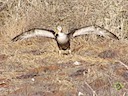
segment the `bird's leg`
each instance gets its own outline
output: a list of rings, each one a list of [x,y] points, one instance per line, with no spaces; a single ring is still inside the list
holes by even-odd
[[[71,54],[71,50],[70,49],[68,50],[69,54]]]
[[[62,50],[60,50],[58,52],[60,56],[62,54]]]

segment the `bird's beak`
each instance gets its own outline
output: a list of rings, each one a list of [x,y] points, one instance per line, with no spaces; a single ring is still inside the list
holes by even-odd
[[[53,31],[55,31],[55,35],[56,35],[61,32],[62,32],[62,27],[61,26],[57,26],[57,28]]]
[[[55,30],[55,35],[57,35],[59,31],[56,29]]]

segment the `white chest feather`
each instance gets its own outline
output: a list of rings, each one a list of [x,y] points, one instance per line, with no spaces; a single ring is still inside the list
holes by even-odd
[[[57,40],[59,44],[63,44],[67,43],[69,39],[66,34],[62,33],[58,33],[58,35]]]

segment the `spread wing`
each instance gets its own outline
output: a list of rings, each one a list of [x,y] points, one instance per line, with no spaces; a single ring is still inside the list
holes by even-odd
[[[54,39],[55,38],[55,34],[54,36],[55,32],[51,30],[39,29],[31,29],[31,30],[24,32],[18,35],[11,40],[13,41],[24,40],[25,39],[33,37],[40,36],[52,38]]]
[[[75,37],[82,35],[89,34],[93,34],[102,36],[106,38],[111,38],[118,39],[118,37],[109,31],[98,26],[90,26],[76,30],[72,33],[72,36]]]

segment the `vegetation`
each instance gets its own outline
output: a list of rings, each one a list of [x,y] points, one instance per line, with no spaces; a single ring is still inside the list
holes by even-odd
[[[0,96],[65,96],[128,96],[128,9],[128,0],[0,0],[0,65]],[[57,25],[61,25],[66,33],[69,29],[70,30],[87,26],[94,24],[100,26],[110,31],[119,37],[120,40],[109,40],[101,37],[91,36],[93,35],[79,37],[71,40],[71,45],[72,55],[68,54],[69,55],[58,54],[58,48],[55,41],[47,38],[33,38],[13,43],[11,39],[17,35],[23,32],[33,28],[38,28],[55,29]]]

